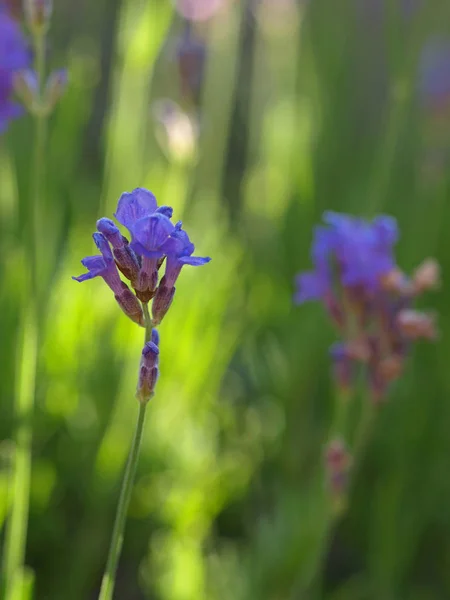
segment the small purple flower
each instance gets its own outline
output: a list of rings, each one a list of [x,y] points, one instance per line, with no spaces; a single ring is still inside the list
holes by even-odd
[[[437,286],[439,279],[439,268],[435,261],[428,259],[418,268],[410,280],[397,268],[394,256],[394,246],[398,238],[398,230],[395,220],[387,216],[379,216],[370,222],[347,215],[329,212],[324,215],[325,226],[316,227],[312,248],[313,271],[297,275],[295,301],[300,304],[314,299],[322,302],[344,340],[332,346],[331,354],[336,382],[341,389],[349,389],[354,382],[355,364],[360,363],[366,368],[368,385],[376,402],[384,397],[391,382],[400,377],[406,355],[412,342],[417,339],[433,339],[436,335],[433,317],[411,310],[413,299],[425,291]]]
[[[88,272],[77,277],[72,277],[75,281],[82,282],[99,276],[101,276],[114,293],[116,300],[124,312],[134,321],[143,326],[144,320],[142,309],[137,299],[125,283],[121,281],[112,253],[107,240],[102,233],[94,233],[93,236],[94,241],[101,254],[84,258],[81,262],[88,270]]]
[[[119,200],[116,213],[114,215],[118,222],[124,226],[132,233],[132,228],[137,221],[145,217],[152,215],[157,209],[157,202],[155,196],[149,191],[143,188],[137,188],[130,192],[124,192],[121,196]]]
[[[136,221],[131,229],[132,236],[132,240],[130,244],[134,251],[138,254],[153,259],[158,259],[164,256],[166,246],[170,236],[174,230],[174,226],[168,217],[163,214],[155,212],[154,214]]]
[[[175,291],[174,284],[184,264],[197,266],[210,262],[209,258],[193,257],[194,246],[185,232],[181,230],[181,221],[175,227],[171,220],[173,209],[165,205],[158,207],[155,196],[149,191],[143,188],[137,188],[130,192],[126,192],[121,195],[115,215],[117,220],[130,231],[131,237],[130,243],[112,220],[104,217],[97,221],[98,232],[94,234],[94,240],[101,253],[100,256],[86,257],[82,262],[89,271],[75,279],[82,282],[100,275],[113,291],[117,300],[125,312],[140,324],[144,323],[143,312],[138,300],[146,304],[154,298],[152,309],[154,325],[159,324],[171,304]],[[121,280],[118,269],[130,282],[135,292],[136,297]],[[165,276],[159,281],[160,276],[159,272],[164,260],[167,260]]]
[[[181,271],[182,267],[186,265],[197,266],[201,266],[211,261],[210,257],[196,257],[192,256],[195,249],[194,245],[190,240],[187,233],[181,229],[182,225],[180,220],[176,225],[170,236],[170,239],[166,245],[167,249],[166,270],[164,280],[166,286],[173,287]]]
[[[424,106],[434,109],[440,109],[450,105],[450,38],[431,38],[425,45],[422,51],[419,63],[419,92],[421,100]]]
[[[312,248],[312,255],[315,271],[298,275],[296,301],[302,303],[310,300],[323,299],[330,291],[336,276],[344,287],[364,289],[367,293],[374,293],[379,285],[380,277],[390,272],[394,268],[393,248],[398,236],[396,222],[389,216],[379,216],[371,222],[350,216],[326,211],[324,220],[328,227],[317,227]]]
[[[13,92],[13,81],[14,73],[20,70],[28,68],[31,62],[31,56],[25,39],[18,24],[5,11],[0,11],[0,133],[4,132],[7,128],[10,121],[23,113],[22,107],[12,100]]]
[[[165,273],[156,292],[153,302],[152,309],[153,323],[158,324],[161,322],[171,305],[175,293],[175,289],[174,285],[184,265],[199,266],[206,264],[211,260],[209,257],[197,257],[191,256],[195,249],[194,245],[190,240],[186,232],[181,229],[182,225],[180,220],[176,225],[168,240],[165,245],[166,259],[166,268]]]

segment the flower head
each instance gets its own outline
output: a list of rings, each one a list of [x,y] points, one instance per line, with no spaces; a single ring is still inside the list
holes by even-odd
[[[8,125],[11,120],[21,115],[23,111],[22,107],[12,100],[13,92],[13,78],[16,71],[28,68],[31,62],[31,57],[27,43],[18,24],[4,11],[0,10],[0,133],[6,130]]]
[[[143,188],[137,188],[130,192],[125,192],[120,197],[115,215],[118,222],[129,230],[131,237],[130,243],[111,219],[104,217],[97,221],[97,232],[93,234],[94,240],[102,255],[86,257],[82,262],[89,272],[73,279],[82,282],[100,275],[113,291],[118,302],[126,313],[137,322],[143,325],[143,314],[138,300],[146,304],[154,297],[153,310],[153,324],[159,324],[166,313],[173,299],[175,292],[174,284],[182,268],[186,264],[197,266],[209,263],[209,258],[193,257],[194,246],[185,231],[181,230],[181,222],[174,225],[171,220],[173,209],[165,205],[158,207],[155,196],[149,191]],[[135,294],[120,280],[119,270],[130,282]],[[160,280],[159,271],[165,259],[167,262],[165,275]]]
[[[329,212],[324,215],[325,226],[316,227],[312,248],[313,271],[299,274],[296,280],[297,288],[295,298],[297,304],[312,300],[321,300],[344,340],[333,347],[331,353],[337,384],[347,390],[354,380],[354,365],[359,362],[365,366],[374,399],[379,400],[384,397],[390,383],[400,376],[407,351],[413,341],[420,338],[433,339],[436,335],[433,318],[428,315],[412,310],[413,300],[419,293],[437,286],[439,279],[439,270],[436,262],[428,258],[416,271],[410,281],[395,264],[394,247],[398,237],[397,224],[392,217],[380,216],[369,222],[359,218]]]

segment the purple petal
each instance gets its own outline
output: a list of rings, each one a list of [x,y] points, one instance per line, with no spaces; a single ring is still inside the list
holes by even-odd
[[[385,245],[390,246],[394,245],[398,240],[398,229],[396,221],[393,217],[388,216],[384,215],[381,215],[375,219],[374,218],[373,224],[374,230],[375,230],[381,244]]]
[[[117,210],[114,215],[118,222],[131,230],[134,225],[137,221],[153,214],[157,208],[157,202],[155,196],[149,191],[143,188],[137,188],[130,192],[126,192],[122,194],[119,200]]]
[[[327,290],[327,283],[325,279],[315,272],[307,272],[299,274],[296,278],[297,291],[295,295],[295,299],[296,303],[301,303],[313,300],[321,300],[324,296]]]
[[[108,242],[104,235],[101,233],[95,232],[93,236],[94,241],[97,247],[100,251],[105,262],[106,263],[110,264],[114,262],[114,260],[112,252]]]
[[[162,214],[169,218],[170,219],[173,215],[173,208],[169,206],[165,205],[164,205],[160,207],[154,212]]]
[[[96,225],[99,232],[106,236],[115,234],[119,232],[118,228],[111,219],[105,217],[98,220]]]
[[[211,261],[211,257],[201,257],[183,256],[178,259],[179,262],[186,265],[196,266],[200,266],[206,264]]]
[[[107,266],[102,256],[94,255],[96,256],[89,256],[82,259],[82,263],[89,271],[77,277],[71,277],[75,280],[81,282],[88,280],[100,275],[101,276],[107,270]]]
[[[136,251],[140,250],[142,254],[152,257],[152,253],[160,251],[161,246],[168,240],[169,236],[174,230],[174,226],[166,216],[157,213],[139,220],[135,224],[132,230],[133,238],[131,244],[132,248]],[[162,255],[164,252],[160,252]]]

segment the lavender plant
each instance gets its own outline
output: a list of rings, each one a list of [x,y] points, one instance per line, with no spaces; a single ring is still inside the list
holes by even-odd
[[[45,48],[46,36],[50,23],[52,4],[50,0],[24,0],[25,19],[31,38],[31,48],[19,25],[12,17],[4,4],[0,5],[0,133],[6,130],[11,120],[24,113],[24,108],[14,100],[14,92],[18,95],[24,106],[34,116],[35,124],[34,151],[32,164],[31,209],[26,223],[26,249],[30,271],[27,293],[28,300],[24,312],[21,334],[21,348],[22,352],[15,399],[15,415],[18,424],[15,433],[15,445],[12,481],[12,502],[6,530],[4,560],[5,598],[22,597],[26,579],[24,567],[31,471],[32,418],[34,407],[37,352],[45,288],[39,276],[39,244],[46,137],[46,120],[65,89],[66,79],[65,71],[55,72],[46,82]],[[30,69],[34,61],[34,70]]]
[[[401,375],[413,342],[421,338],[433,340],[437,334],[433,314],[414,310],[413,301],[424,292],[437,286],[439,282],[439,267],[433,259],[426,259],[409,278],[395,265],[394,246],[398,239],[398,228],[395,220],[388,216],[379,216],[370,222],[343,214],[326,212],[324,217],[325,226],[317,226],[312,247],[314,271],[298,274],[296,300],[300,304],[313,300],[321,301],[341,337],[330,349],[335,381],[346,406],[350,395],[357,385],[358,365],[363,366],[363,387],[368,393],[372,405],[379,406],[385,401],[392,385]],[[331,440],[329,451],[330,478],[336,491],[343,491],[344,472],[350,463],[349,457],[344,458],[343,441]]]
[[[326,484],[331,505],[328,532],[334,521],[345,511],[352,473],[359,462],[369,438],[374,416],[386,401],[393,385],[401,376],[414,342],[420,339],[435,340],[437,333],[433,314],[416,310],[413,303],[421,294],[436,287],[439,282],[439,267],[433,259],[427,259],[415,270],[411,277],[407,277],[395,263],[394,248],[399,236],[396,220],[383,214],[370,221],[342,214],[327,211],[324,215],[325,226],[316,226],[312,248],[313,271],[301,273],[297,276],[295,301],[300,304],[310,301],[321,301],[341,340],[332,345],[330,352],[336,389],[336,413],[325,451]],[[350,416],[358,387],[362,388],[362,404],[359,409],[356,427],[352,427]]]
[[[125,192],[120,197],[115,215],[117,221],[130,232],[129,241],[110,218],[102,218],[97,221],[97,232],[92,235],[101,255],[89,256],[80,261],[89,271],[72,279],[81,282],[100,276],[111,289],[117,302],[124,313],[137,324],[145,328],[144,345],[141,356],[136,394],[139,404],[139,410],[135,432],[125,470],[107,562],[99,596],[100,600],[112,599],[115,575],[122,545],[127,511],[129,505],[143,431],[146,407],[154,392],[159,373],[159,334],[156,328],[164,318],[172,303],[176,291],[175,284],[184,265],[200,266],[209,262],[211,258],[192,256],[195,248],[188,235],[182,228],[181,220],[174,225],[171,220],[173,209],[168,206],[158,206],[155,196],[145,188],[137,188],[130,192]],[[133,290],[121,279],[119,270],[128,281]],[[160,270],[165,261],[165,274],[160,278]],[[149,308],[151,301],[151,316]]]

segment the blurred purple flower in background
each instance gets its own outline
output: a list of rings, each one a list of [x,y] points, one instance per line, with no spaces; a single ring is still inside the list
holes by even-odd
[[[181,85],[181,94],[188,99],[198,103],[202,83],[205,69],[206,59],[206,45],[203,39],[196,34],[191,23],[187,22],[180,37],[176,47],[176,55],[178,66]]]
[[[15,72],[27,68],[31,62],[31,55],[25,38],[18,24],[7,14],[6,10],[0,10],[0,133],[6,130],[10,121],[23,113],[22,107],[12,99],[13,91],[13,80]]]
[[[435,38],[429,40],[425,45],[422,51],[419,66],[419,90],[421,102],[426,108],[430,108],[438,111],[446,107],[450,107],[450,39],[446,38]]]
[[[410,280],[396,266],[393,249],[398,237],[397,223],[390,216],[379,216],[370,221],[342,214],[327,212],[324,216],[325,226],[316,227],[312,247],[313,271],[302,273],[297,276],[296,302],[300,304],[312,300],[318,300],[324,304],[328,313],[341,335],[343,341],[332,346],[331,354],[336,382],[342,389],[350,389],[354,383],[355,367],[359,362],[367,367],[367,381],[374,400],[379,401],[385,397],[389,384],[400,376],[408,349],[413,341],[421,338],[434,339],[436,335],[433,316],[412,309],[414,298],[425,291],[436,287],[439,281],[439,268],[430,258],[418,268]]]
[[[175,0],[175,5],[178,12],[185,18],[190,21],[204,21],[209,19],[213,16],[228,3],[229,0]]]

